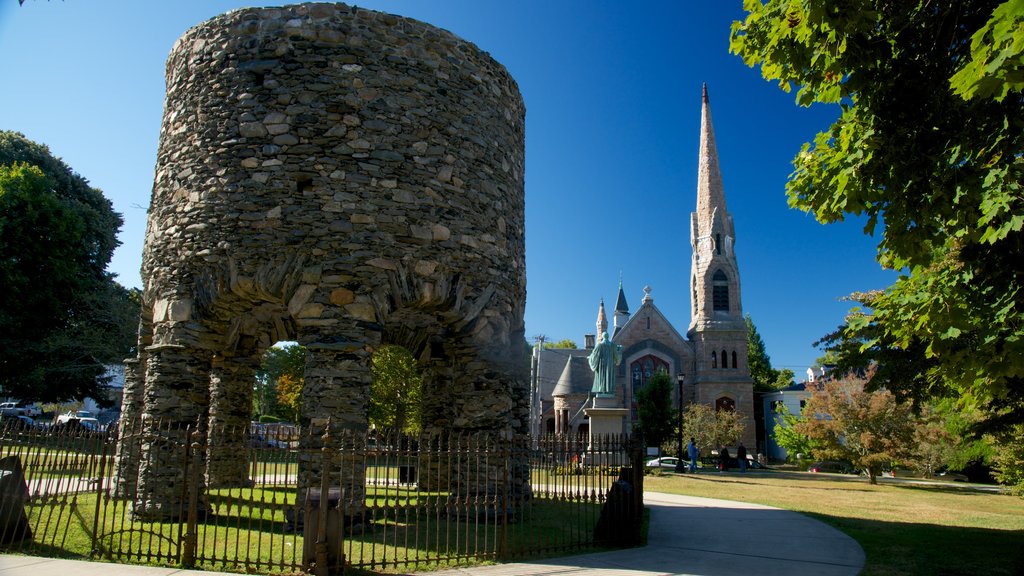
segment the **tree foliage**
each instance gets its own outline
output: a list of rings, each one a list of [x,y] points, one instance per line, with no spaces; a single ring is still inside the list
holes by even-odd
[[[813,393],[802,412],[802,418],[792,429],[807,437],[812,444],[812,452],[816,458],[847,460],[868,474],[872,485],[883,469],[914,456],[916,446],[915,441],[916,422],[909,404],[897,401],[888,391],[866,391],[862,379],[849,377],[830,381]]]
[[[637,425],[643,435],[645,442],[648,446],[660,446],[665,440],[670,438],[675,428],[677,414],[672,405],[672,395],[673,381],[667,373],[659,371],[650,378],[636,394],[638,420]]]
[[[90,397],[103,401],[105,363],[117,362],[130,355],[135,345],[133,335],[138,327],[138,302],[105,271],[114,250],[122,221],[103,194],[42,146],[15,132],[0,131],[0,283],[6,291],[0,305],[0,383],[6,394],[32,400],[57,401]]]
[[[414,358],[406,349],[400,346],[382,346],[375,351],[372,360],[373,380],[369,412],[369,422],[379,428],[390,428],[412,433],[418,432],[421,427],[421,407],[422,379]]]
[[[683,438],[693,438],[701,454],[710,455],[712,450],[717,450],[723,446],[735,444],[744,432],[744,426],[735,410],[715,410],[712,406],[695,403],[688,406],[684,412],[683,419]]]
[[[790,205],[812,213],[822,223],[837,222],[855,214],[866,218],[865,232],[880,232],[878,259],[883,266],[903,271],[896,283],[883,291],[854,295],[862,307],[854,310],[829,342],[841,354],[840,368],[878,363],[870,389],[888,389],[901,399],[921,400],[942,395],[959,398],[963,407],[982,407],[987,430],[1007,429],[1024,420],[1024,298],[1020,278],[1024,256],[1024,108],[1022,66],[1024,31],[1021,0],[985,0],[939,3],[924,0],[841,2],[821,0],[746,0],[747,19],[733,24],[731,50],[787,91],[796,85],[799,104],[839,103],[841,117],[797,154],[787,188]]]
[[[569,339],[564,339],[557,342],[552,342],[548,341],[543,344],[544,348],[553,349],[578,349],[577,343],[573,340]]]
[[[289,373],[285,373],[278,378],[275,385],[277,406],[287,421],[294,422],[298,422],[301,414],[302,402],[302,390],[304,383],[304,377],[297,377],[293,374]]]
[[[255,411],[261,415],[269,415],[278,416],[294,422],[298,421],[286,403],[281,403],[278,384],[281,378],[288,377],[291,384],[297,383],[301,384],[304,380],[306,353],[306,348],[295,343],[286,343],[268,348],[261,357],[261,364],[255,375],[254,392],[253,398]]]
[[[813,453],[814,444],[808,436],[799,432],[796,427],[800,419],[789,410],[784,403],[779,403],[774,412],[776,420],[773,430],[773,434],[776,444],[785,450],[789,461],[795,461],[798,454],[808,456]]]

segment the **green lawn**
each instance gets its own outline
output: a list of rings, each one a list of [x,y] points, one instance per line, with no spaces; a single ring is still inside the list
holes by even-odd
[[[963,485],[883,483],[871,486],[866,478],[798,473],[717,474],[713,472],[694,475],[665,474],[648,476],[645,480],[645,490],[756,503],[802,512],[830,524],[857,540],[866,552],[864,576],[889,575],[933,575],[1010,576],[1024,574],[1024,499],[1010,495],[980,492]]]

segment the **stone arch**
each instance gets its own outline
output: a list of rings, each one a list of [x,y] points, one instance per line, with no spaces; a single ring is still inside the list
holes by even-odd
[[[523,321],[525,298],[524,181],[524,106],[516,84],[504,68],[469,42],[421,22],[339,4],[304,4],[282,8],[236,10],[194,27],[175,43],[167,62],[167,94],[143,259],[144,306],[139,358],[140,415],[147,421],[193,426],[205,440],[208,483],[238,482],[245,473],[230,456],[238,441],[221,432],[247,416],[243,386],[262,350],[280,339],[294,340],[307,348],[303,419],[316,443],[323,432],[365,431],[373,349],[388,342],[403,345],[421,362],[427,384],[443,400],[429,407],[430,431],[527,431],[527,363]],[[118,467],[138,481],[137,514],[166,517],[184,469],[143,443],[139,461]],[[300,490],[319,474],[315,461],[300,465]]]

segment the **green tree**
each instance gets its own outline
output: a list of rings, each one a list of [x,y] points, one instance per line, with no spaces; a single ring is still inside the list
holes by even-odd
[[[838,103],[841,117],[797,154],[787,189],[790,205],[812,213],[822,224],[864,215],[866,233],[880,232],[878,261],[902,274],[888,289],[854,296],[863,306],[854,310],[829,342],[840,355],[840,368],[877,364],[869,389],[888,389],[900,399],[924,400],[936,396],[956,397],[964,408],[980,407],[985,415],[978,430],[1005,431],[1024,421],[1024,291],[1020,286],[1020,262],[1024,261],[1024,108],[1022,66],[1024,59],[1024,14],[1020,0],[950,2],[865,0],[854,5],[821,0],[745,1],[746,20],[733,24],[731,50],[787,91],[796,85],[799,104]]]
[[[808,457],[812,452],[814,445],[810,438],[797,430],[796,426],[800,419],[789,410],[781,401],[774,411],[776,418],[776,423],[773,429],[775,443],[787,452],[787,460],[795,463],[798,453]]]
[[[693,403],[684,410],[683,423],[683,438],[694,438],[697,446],[703,456],[710,456],[712,450],[717,450],[723,446],[735,444],[742,435],[745,428],[734,410],[715,410],[711,405]]]
[[[637,427],[642,433],[647,446],[660,446],[665,440],[670,438],[675,428],[677,413],[673,408],[671,395],[673,386],[672,380],[667,373],[659,371],[650,378],[640,390],[636,392],[636,397],[638,418]]]
[[[422,379],[415,361],[409,351],[400,346],[382,346],[375,351],[372,359],[373,381],[370,401],[369,422],[379,428],[386,428],[415,433],[421,429],[421,407]]]
[[[103,401],[105,362],[119,361],[129,355],[135,343],[124,345],[138,325],[138,313],[133,313],[133,303],[105,270],[117,242],[116,235],[122,221],[104,196],[42,146],[15,132],[0,131],[0,283],[6,291],[0,306],[0,386],[9,395],[31,400],[60,401],[90,397]]]
[[[293,342],[271,346],[262,355],[260,368],[256,371],[253,398],[255,411],[261,415],[275,415],[297,422],[291,418],[288,407],[279,403],[278,384],[282,377],[288,376],[291,382],[304,383],[306,348]]]
[[[823,387],[813,393],[802,412],[802,418],[792,429],[807,437],[812,444],[812,453],[816,458],[846,460],[867,473],[872,484],[876,484],[878,474],[888,466],[914,457],[916,424],[909,404],[900,402],[888,391],[866,392],[864,379],[849,377],[825,383]]]
[[[578,347],[575,341],[570,339],[564,339],[557,342],[544,342],[544,348],[553,349],[577,349]]]
[[[302,390],[304,383],[304,378],[295,376],[294,374],[287,373],[281,375],[277,380],[275,388],[276,394],[277,405],[282,412],[286,420],[292,422],[298,422],[301,414],[302,402]]]
[[[764,342],[749,314],[744,317],[747,330],[748,356],[748,365],[755,391],[769,391],[774,390],[779,374],[773,367]]]

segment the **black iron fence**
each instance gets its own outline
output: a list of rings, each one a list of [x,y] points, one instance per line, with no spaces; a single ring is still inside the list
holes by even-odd
[[[344,438],[309,438],[301,428],[256,426],[228,433],[244,438],[244,476],[233,482],[213,482],[202,435],[194,430],[163,436],[135,423],[103,433],[69,427],[62,429],[0,428],[0,547],[31,554],[245,572],[343,572],[347,566],[371,570],[426,570],[480,560],[512,561],[638,543],[642,501],[642,453],[627,437],[613,436],[595,439],[555,436],[538,439],[485,433],[411,437],[398,434],[344,434]],[[149,504],[134,475],[148,464],[135,451],[161,437],[162,463],[178,462],[186,472],[172,504],[158,518],[144,512]]]

